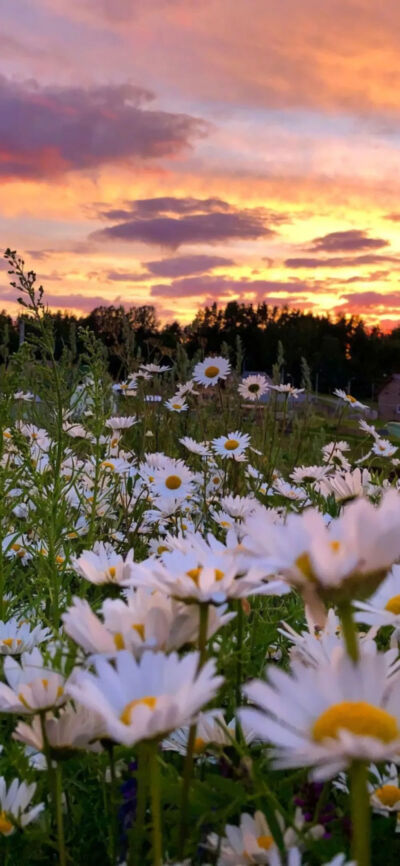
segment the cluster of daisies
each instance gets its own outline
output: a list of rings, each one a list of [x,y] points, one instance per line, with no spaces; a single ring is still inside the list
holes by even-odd
[[[81,785],[62,790],[61,768],[80,755],[102,769],[109,824],[108,859],[112,865],[151,862],[155,865],[280,866],[370,866],[367,824],[371,813],[388,818],[394,834],[400,827],[400,658],[400,502],[396,448],[365,420],[361,420],[362,452],[355,460],[347,442],[336,439],[323,445],[319,464],[279,471],[255,445],[253,433],[227,427],[218,436],[190,436],[181,424],[211,391],[220,429],[233,414],[225,410],[231,370],[225,357],[209,357],[195,365],[191,379],[178,385],[167,400],[155,392],[164,374],[174,379],[169,367],[147,363],[111,389],[100,412],[90,376],[73,391],[56,436],[33,392],[16,391],[1,441],[0,653],[2,657],[0,712],[6,731],[0,765],[7,768],[8,751],[30,780],[0,777],[0,838],[35,825],[54,838],[61,866],[68,862],[64,828],[71,819],[71,799],[81,796]],[[302,390],[254,374],[235,385],[238,403],[260,401],[269,391],[278,396],[277,407],[297,399]],[[231,800],[217,813],[210,802],[206,821],[192,822],[196,783],[209,779],[210,794],[221,772],[231,781]],[[156,427],[169,424],[170,412],[179,414],[175,457],[152,448]],[[341,850],[320,856],[343,809],[351,813],[352,824]],[[118,830],[124,780],[129,773],[136,794],[126,821]],[[158,778],[173,767],[180,793],[171,805]],[[304,770],[293,802],[284,794],[287,775]],[[345,392],[335,393],[342,405],[362,412],[365,407]],[[323,792],[311,810],[304,785]],[[267,626],[270,614],[278,625],[272,646]],[[243,659],[257,677],[249,682],[243,675]],[[248,798],[234,797],[238,782]],[[177,833],[162,833],[171,819]],[[332,801],[333,814],[326,815],[326,796]]]

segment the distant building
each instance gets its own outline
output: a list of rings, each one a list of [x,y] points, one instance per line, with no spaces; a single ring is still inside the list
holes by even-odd
[[[400,420],[400,373],[398,374],[393,374],[382,387],[378,395],[378,407],[379,417],[385,420]]]

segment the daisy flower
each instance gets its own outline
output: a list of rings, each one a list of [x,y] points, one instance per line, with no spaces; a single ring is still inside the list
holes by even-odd
[[[290,674],[273,666],[267,669],[268,682],[254,681],[244,688],[245,695],[256,706],[239,710],[240,719],[254,730],[255,735],[275,748],[274,763],[276,767],[314,767],[312,777],[316,780],[330,779],[354,761],[385,761],[397,756],[400,748],[400,693],[397,676],[387,679],[387,660],[383,654],[362,651],[357,663],[352,662],[344,652],[336,650],[330,661],[315,668],[293,663]]]
[[[217,437],[212,440],[212,446],[214,450],[220,457],[224,458],[244,460],[244,453],[249,446],[250,438],[248,434],[244,434],[236,431],[228,434]]]
[[[44,666],[42,654],[36,647],[31,653],[22,653],[20,665],[13,657],[7,656],[4,662],[4,674],[8,684],[0,683],[0,711],[23,714],[40,712],[59,705],[65,700],[64,690],[65,678],[60,674]]]
[[[180,413],[188,410],[189,406],[185,401],[178,396],[174,396],[167,401],[165,401],[165,405],[170,411]]]
[[[115,473],[116,475],[125,474],[131,471],[132,467],[130,463],[123,459],[116,457],[109,457],[101,462],[100,467],[107,473]]]
[[[168,371],[172,369],[169,365],[161,365],[154,363],[147,363],[145,364],[141,364],[139,371],[141,373],[143,372],[153,374],[159,374]]]
[[[277,630],[294,646],[290,649],[290,656],[292,661],[298,661],[305,665],[317,667],[322,663],[330,662],[333,651],[339,648],[343,649],[342,630],[340,621],[334,610],[329,609],[324,626],[314,626],[308,631],[296,632],[291,626],[283,622],[284,627]],[[375,645],[371,640],[371,652],[375,651]],[[369,640],[367,632],[363,639],[365,641]]]
[[[32,628],[28,622],[20,622],[15,616],[6,622],[0,621],[0,655],[19,655],[24,652],[30,651],[37,645],[49,639],[50,635],[50,630],[39,625]]]
[[[303,466],[295,467],[290,476],[291,480],[297,484],[300,483],[311,483],[320,481],[327,475],[330,470],[326,465],[321,466],[319,465],[314,465],[310,466]]]
[[[197,383],[207,387],[211,385],[215,385],[219,380],[225,380],[231,371],[231,366],[229,361],[225,358],[221,356],[214,357],[208,356],[203,361],[196,364],[193,373],[193,380]]]
[[[252,818],[251,814],[243,813],[240,818],[239,826],[225,825],[225,836],[220,840],[216,833],[211,833],[207,839],[207,847],[213,851],[220,851],[217,862],[218,866],[248,866],[248,864],[270,864],[271,850],[277,847],[265,817],[261,811],[257,811]]]
[[[374,812],[384,815],[387,817],[394,811],[398,817],[396,832],[400,832],[399,820],[400,806],[400,798],[399,775],[398,769],[394,763],[386,766],[386,770],[381,773],[375,765],[370,766],[370,771],[374,778],[374,783],[369,782],[370,802]]]
[[[195,390],[195,383],[191,380],[189,380],[184,383],[178,384],[176,392],[177,396],[181,398],[189,394],[195,395],[199,393],[199,392]]]
[[[241,522],[247,519],[256,509],[259,503],[252,495],[245,496],[233,495],[228,495],[221,498],[220,503],[222,508],[237,522]]]
[[[376,438],[374,443],[372,446],[372,452],[376,455],[383,457],[391,457],[397,452],[398,448],[392,444],[389,440],[381,438]]]
[[[336,502],[345,502],[360,497],[368,495],[371,489],[371,475],[368,469],[361,469],[357,467],[354,470],[342,473],[338,472],[328,478],[323,478],[318,485],[318,491],[325,497],[333,495]]]
[[[129,551],[124,559],[121,555],[116,552],[110,543],[96,542],[92,551],[84,550],[79,557],[71,557],[71,563],[73,568],[79,575],[94,584],[101,584],[108,583],[120,585],[125,585],[129,582],[130,572],[130,568],[134,555],[133,550]]]
[[[72,605],[62,616],[65,632],[88,653],[93,654],[99,653],[111,656],[124,649],[128,649],[138,658],[146,649],[169,651],[197,641],[199,630],[199,613],[198,606],[184,605],[158,591],[152,593],[140,588],[126,593],[126,601],[107,599],[102,606],[102,620],[93,612],[86,600],[75,597]],[[223,612],[211,618],[208,625],[208,638],[212,635],[235,615]]]
[[[362,431],[372,436],[376,439],[379,439],[379,434],[378,434],[374,425],[370,425],[365,419],[361,419],[359,422],[359,426]]]
[[[355,409],[362,410],[367,410],[369,407],[363,404],[351,395],[346,393],[343,389],[335,389],[333,394],[345,403],[346,403]]]
[[[308,496],[307,492],[301,487],[296,486],[292,485],[280,478],[278,478],[273,484],[274,491],[280,495],[284,497],[293,501],[303,502],[303,503],[307,500]]]
[[[194,745],[194,754],[199,757],[205,753],[211,746],[211,750],[216,747],[223,748],[231,745],[235,738],[235,723],[232,721],[229,728],[222,712],[218,710],[212,710],[204,713],[200,713],[197,719],[196,738]],[[175,751],[182,755],[186,755],[190,728],[186,726],[175,730],[169,737],[162,741],[161,746],[165,751]]]
[[[268,587],[260,581],[259,570],[247,566],[244,576],[238,576],[241,572],[241,563],[233,551],[209,535],[207,542],[199,534],[189,534],[184,538],[168,538],[174,548],[161,554],[160,560],[150,558],[136,565],[132,570],[132,585],[154,588],[188,603],[222,604],[229,598],[240,598],[252,594],[267,591]]]
[[[340,441],[336,442],[331,442],[322,447],[323,462],[331,463],[344,471],[350,470],[350,463],[344,455],[344,452],[348,451],[350,448],[349,444],[345,441]]]
[[[253,402],[259,399],[268,391],[270,386],[265,376],[253,374],[248,376],[242,380],[238,387],[238,392],[243,398]]]
[[[105,426],[113,430],[113,431],[118,430],[128,429],[139,422],[136,416],[113,416],[105,421]]]
[[[113,384],[112,390],[122,395],[127,397],[132,396],[136,396],[137,390],[137,380],[135,376],[131,376],[129,379],[122,382]]]
[[[176,728],[192,722],[201,708],[214,698],[224,679],[215,675],[215,660],[208,661],[198,672],[199,656],[197,652],[188,654],[180,660],[175,652],[167,657],[162,653],[145,652],[138,663],[127,650],[116,655],[115,666],[100,657],[94,661],[96,674],[83,671],[77,673],[75,680],[68,688],[70,695],[77,701],[100,715],[110,738],[125,745],[133,745],[137,742],[160,738]]]
[[[184,498],[191,493],[192,489],[193,474],[182,460],[166,459],[163,466],[155,469],[152,481],[152,490],[156,495],[164,497],[171,496],[177,498]]]
[[[190,437],[186,436],[179,439],[180,443],[191,452],[198,455],[203,457],[207,457],[211,456],[211,451],[208,442],[199,442]]]
[[[359,601],[354,603],[360,612],[356,614],[356,619],[360,622],[379,628],[386,626],[393,626],[398,632],[400,629],[400,565],[395,564],[385,579],[380,585],[374,594],[370,596],[368,602]]]
[[[98,741],[105,736],[105,730],[102,718],[94,712],[78,705],[75,709],[70,703],[59,712],[55,718],[51,713],[46,713],[44,718],[46,738],[53,757],[56,761],[61,755],[64,759],[67,752],[78,750],[100,751],[101,747]],[[13,740],[26,744],[37,752],[45,752],[45,745],[43,739],[43,730],[40,718],[37,714],[30,724],[20,721],[13,734]]]
[[[45,807],[43,802],[30,809],[28,808],[35,794],[37,785],[34,782],[29,785],[16,779],[14,779],[8,788],[4,777],[0,777],[0,834],[4,836],[9,836],[15,832],[16,828],[23,829],[32,822],[36,820]]]
[[[244,539],[244,546],[249,552],[253,549],[256,559],[260,556],[259,565],[263,567],[267,576],[277,571],[283,574],[289,582],[309,597],[319,594],[322,599],[339,601],[350,598],[365,598],[372,593],[383,579],[393,563],[400,555],[400,535],[398,529],[400,521],[400,495],[392,489],[384,494],[378,507],[363,499],[358,499],[346,506],[339,518],[332,519],[327,527],[322,514],[313,508],[308,508],[301,514],[289,514],[284,525],[277,524],[258,512],[247,521],[248,536]]]
[[[25,392],[21,390],[14,392],[14,399],[26,401],[24,402],[32,402],[37,400],[36,396],[31,392]]]
[[[300,394],[304,392],[305,388],[296,388],[288,383],[289,384],[270,385],[270,388],[276,392],[297,399]]]

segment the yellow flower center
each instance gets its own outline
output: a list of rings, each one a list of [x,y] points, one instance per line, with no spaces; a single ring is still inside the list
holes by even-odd
[[[11,549],[16,552],[17,552],[21,549],[21,545],[17,543],[15,543],[11,545]]]
[[[389,612],[399,616],[400,612],[400,594],[398,594],[389,599],[389,600],[385,606],[385,610],[389,611]]]
[[[205,369],[204,373],[207,378],[215,378],[219,373],[219,368],[215,365],[210,365]]]
[[[340,548],[340,541],[336,540],[333,540],[329,542],[331,549],[334,552],[338,552]]]
[[[178,409],[182,408],[182,404],[180,403],[173,403],[172,406],[173,409]]]
[[[113,471],[115,470],[115,466],[113,462],[109,461],[103,461],[101,465],[101,466],[105,468],[109,468]]]
[[[125,649],[125,642],[122,634],[118,632],[114,634],[114,642],[115,646],[118,651]]]
[[[179,488],[181,486],[182,482],[178,475],[171,475],[166,478],[165,483],[166,487],[170,490],[175,490]]]
[[[73,539],[77,537],[77,533],[76,531],[72,531],[66,534],[69,539]]]
[[[204,751],[204,750],[206,744],[205,740],[201,737],[196,737],[194,743],[194,751],[197,755]]]
[[[352,395],[348,394],[346,396],[349,402],[353,403],[357,402],[356,399]]]
[[[164,552],[168,550],[168,547],[165,545],[160,544],[157,548],[157,552],[158,554],[162,554]]]
[[[156,704],[157,698],[153,696],[146,696],[146,697],[135,699],[128,703],[123,710],[120,716],[120,721],[126,725],[130,725],[133,712],[137,706],[143,705],[149,708],[150,710],[154,710]]]
[[[111,578],[111,579],[115,579],[116,573],[116,567],[112,566],[108,568],[108,573]]]
[[[265,850],[268,850],[273,846],[274,842],[273,837],[270,835],[262,835],[257,838],[257,843],[259,847]]]
[[[8,439],[12,438],[10,433],[6,431],[4,431],[3,434],[4,438],[8,438]]]
[[[220,521],[220,526],[224,528],[228,528],[232,525],[229,521],[223,520]]]
[[[196,567],[198,568],[193,568],[188,570],[186,573],[195,583],[197,585],[198,585],[199,579],[202,569],[202,567]]]
[[[374,792],[375,795],[380,801],[384,806],[392,807],[396,805],[400,800],[400,788],[395,785],[391,784],[386,784]]]
[[[231,451],[235,450],[239,447],[239,443],[238,440],[234,439],[227,439],[224,444],[225,451],[226,450]]]
[[[6,814],[3,810],[0,814],[0,833],[4,835],[8,835],[13,829],[13,824],[9,820],[6,815]]]
[[[313,580],[314,577],[310,560],[309,553],[305,552],[299,555],[295,561],[296,567],[300,570],[304,577],[309,580]]]
[[[323,712],[314,723],[312,729],[312,736],[315,741],[320,742],[327,738],[337,738],[340,731],[345,730],[358,736],[372,737],[386,743],[393,742],[400,734],[396,718],[383,709],[372,705],[365,701],[345,701],[333,705]]]
[[[58,564],[62,564],[64,561],[64,557],[60,556],[62,555],[57,555],[56,557],[56,561]]]
[[[145,638],[145,627],[143,623],[137,623],[132,625],[132,628],[138,633],[142,640],[146,639]]]
[[[215,569],[215,580],[218,581],[222,580],[224,576],[224,572],[223,571],[219,569]]]
[[[12,645],[14,641],[14,639],[12,638],[7,638],[2,640],[2,643],[6,646],[10,648]],[[22,642],[22,640],[20,639],[15,639],[15,643],[19,646]]]

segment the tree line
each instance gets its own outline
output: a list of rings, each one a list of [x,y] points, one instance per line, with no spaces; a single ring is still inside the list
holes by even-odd
[[[77,361],[83,348],[82,328],[92,331],[105,347],[110,374],[116,378],[123,378],[134,369],[138,359],[148,362],[156,358],[171,362],[198,359],[202,354],[222,352],[229,355],[233,364],[241,371],[264,371],[270,374],[278,354],[283,352],[282,379],[300,386],[302,374],[302,358],[308,363],[313,390],[329,393],[336,387],[344,387],[361,397],[374,397],[385,380],[391,373],[400,372],[400,327],[384,334],[378,327],[369,329],[360,317],[328,316],[317,315],[285,307],[273,307],[263,303],[256,305],[231,301],[221,308],[215,303],[199,310],[190,324],[182,325],[176,321],[168,324],[159,324],[154,306],[146,305],[125,309],[121,306],[101,306],[80,318],[67,312],[47,313],[52,322],[57,358],[67,346],[72,356]],[[0,363],[5,363],[29,334],[30,320],[25,313],[15,320],[4,311],[0,315]]]

